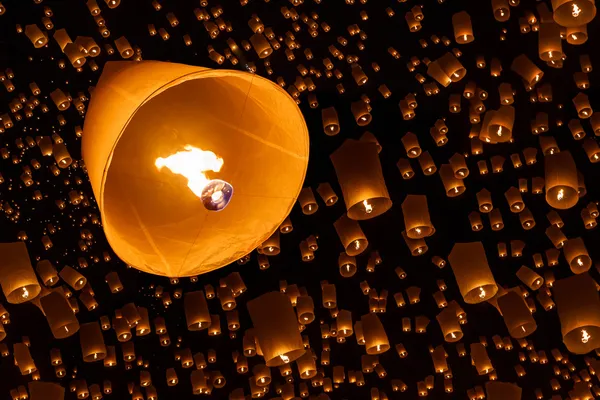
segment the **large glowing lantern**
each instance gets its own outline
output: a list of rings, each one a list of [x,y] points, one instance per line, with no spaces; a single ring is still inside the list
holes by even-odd
[[[230,70],[219,70],[155,61],[131,62],[107,62],[92,96],[84,127],[83,156],[101,213],[106,236],[116,254],[127,263],[145,272],[172,277],[198,275],[224,266],[246,255],[271,236],[289,213],[302,187],[308,160],[308,133],[303,117],[294,100],[279,86],[254,74]]]

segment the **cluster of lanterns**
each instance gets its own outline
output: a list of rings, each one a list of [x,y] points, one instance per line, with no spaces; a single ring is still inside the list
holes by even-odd
[[[116,25],[119,0],[86,0],[85,15],[95,29],[71,40],[71,27],[54,27],[52,8],[40,0],[32,1],[41,21],[23,25],[15,18],[17,40],[27,45],[30,63],[42,52],[62,74],[93,74],[88,88],[75,79],[42,81],[44,74],[27,76],[15,66],[0,73],[9,111],[0,115],[0,204],[7,227],[17,227],[9,241],[0,244],[0,357],[15,359],[2,365],[22,380],[9,382],[12,400],[62,400],[70,396],[99,400],[121,392],[135,400],[170,398],[188,381],[192,394],[222,398],[327,399],[356,390],[363,399],[382,400],[401,395],[436,398],[460,392],[472,400],[568,399],[586,400],[600,396],[600,287],[592,258],[599,209],[595,182],[600,154],[600,113],[595,113],[586,91],[593,85],[591,57],[583,52],[567,59],[567,53],[593,40],[587,33],[597,11],[593,0],[560,0],[532,5],[513,0],[492,0],[485,16],[474,6],[407,4],[380,5],[364,0],[332,5],[316,0],[291,0],[284,5],[266,2],[276,13],[254,13],[240,25],[238,7],[255,10],[248,0],[225,6],[205,0],[185,16],[158,0],[143,5],[162,18],[142,31],[113,38],[107,24]],[[169,46],[175,39],[204,54],[209,67],[143,60],[141,44],[147,40]],[[388,21],[405,41],[415,40],[416,55],[403,54],[390,44],[372,46],[373,20]],[[28,302],[50,328],[46,344],[18,329]],[[537,54],[517,45],[502,57],[473,42],[508,42],[537,41]],[[429,353],[427,372],[410,380],[398,364]],[[87,373],[88,364],[126,371],[127,383]],[[142,343],[148,340],[169,353],[170,365],[158,365]],[[137,269],[146,275],[148,300],[127,283]],[[503,321],[494,336],[473,337],[485,320]],[[386,70],[405,66],[412,83],[399,85]],[[195,341],[200,337],[230,342],[231,354]],[[336,273],[317,271],[301,283],[290,268],[325,268]],[[549,344],[534,334],[560,327],[561,342]],[[320,14],[355,8],[360,13],[325,22]],[[506,24],[496,39],[478,24],[494,21]],[[75,358],[56,343],[75,337],[79,344]],[[544,366],[545,381],[526,381],[532,365]],[[384,119],[400,121],[402,133],[381,131]],[[452,29],[427,25],[438,10]],[[450,214],[466,210],[461,227],[449,226]],[[51,374],[37,354],[49,344]],[[202,35],[185,33],[189,20],[201,26]],[[52,207],[38,226],[30,222],[40,211]],[[34,121],[53,116],[48,128],[37,129]],[[488,308],[484,319],[468,319],[470,312]],[[412,352],[423,343],[412,335],[428,338],[428,350]],[[407,254],[401,267],[388,262],[399,254]],[[7,10],[0,2],[0,19],[9,17],[13,5]],[[373,278],[393,271],[395,282]],[[516,355],[509,362],[497,355],[500,350]],[[395,236],[394,248],[387,248],[387,237]],[[413,262],[431,270],[414,272]],[[458,367],[465,356],[472,369]],[[555,90],[554,81],[570,88]],[[342,353],[359,356],[348,362]]]

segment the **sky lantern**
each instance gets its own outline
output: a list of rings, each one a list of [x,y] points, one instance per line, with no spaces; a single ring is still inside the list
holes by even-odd
[[[145,62],[108,62],[94,91],[85,123],[82,151],[94,192],[99,204],[106,236],[116,254],[129,264],[143,271],[166,276],[192,276],[219,268],[248,254],[274,232],[289,213],[301,189],[308,161],[308,137],[305,122],[295,103],[280,87],[258,76],[237,71],[217,70],[171,63]]]

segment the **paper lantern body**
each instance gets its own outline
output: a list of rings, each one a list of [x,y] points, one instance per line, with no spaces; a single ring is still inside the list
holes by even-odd
[[[308,163],[308,136],[305,122],[295,102],[278,86],[256,75],[237,71],[217,70],[171,63],[144,61],[144,62],[108,62],[92,96],[85,123],[82,151],[94,193],[99,204],[106,236],[115,253],[125,262],[145,272],[172,277],[193,276],[219,268],[243,257],[257,247],[273,233],[289,213],[301,189]],[[158,169],[157,161],[185,151],[186,146],[212,152],[224,162],[218,172],[206,171],[206,180],[224,180],[232,185],[234,192],[227,207],[218,212],[206,210],[202,201],[190,188],[188,179],[166,167]],[[191,180],[198,179],[200,171]]]
[[[484,248],[480,241],[471,243],[456,243],[448,257],[451,266],[455,276],[461,293],[466,303],[471,304],[479,303],[487,300],[493,297],[498,291],[498,287],[490,270]]]
[[[564,342],[568,350],[575,354],[584,354],[594,350],[600,346],[600,299],[597,292],[595,282],[587,273],[583,273],[559,280],[554,283],[554,299],[556,303]]]
[[[284,365],[294,361],[301,357],[305,352],[300,333],[298,329],[298,322],[294,311],[290,302],[285,294],[278,292],[270,292],[248,302],[247,305],[249,313],[256,331],[256,335],[267,366],[271,367]]]
[[[348,217],[354,220],[363,220],[373,218],[386,212],[392,205],[382,172],[376,145],[371,142],[365,142],[348,139],[330,156],[336,171],[346,205]]]
[[[33,270],[27,249],[23,242],[15,242],[13,243],[0,243],[0,282],[4,295],[9,303],[17,304],[29,301],[38,296],[41,291],[35,272]]]

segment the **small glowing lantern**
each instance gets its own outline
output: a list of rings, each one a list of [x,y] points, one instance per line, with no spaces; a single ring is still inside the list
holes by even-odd
[[[376,144],[372,142],[358,141],[348,139],[331,156],[342,191],[344,200],[346,204],[348,217],[355,220],[361,220],[373,218],[386,212],[392,205],[385,183],[380,163]]]
[[[268,367],[279,366],[292,362],[300,358],[305,352],[301,337],[298,328],[298,322],[294,311],[290,302],[285,294],[278,292],[270,292],[248,302],[247,307],[255,329],[256,338]]]
[[[471,243],[456,243],[448,257],[451,266],[455,276],[461,293],[465,302],[469,304],[476,304],[487,300],[491,298],[497,293],[498,289],[488,263],[484,248],[481,242],[475,242]]]

